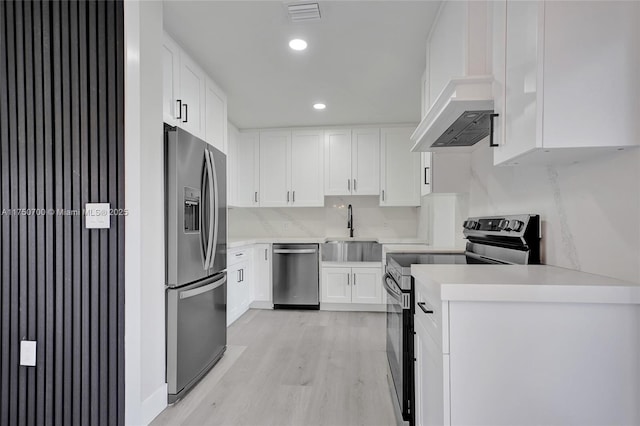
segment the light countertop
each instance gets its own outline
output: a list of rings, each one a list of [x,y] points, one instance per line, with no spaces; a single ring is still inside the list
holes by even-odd
[[[640,284],[603,276],[547,265],[413,265],[410,270],[416,281],[417,290],[421,285],[428,293],[439,294],[442,300],[455,301],[542,302],[640,304]]]
[[[228,248],[235,248],[253,244],[268,243],[316,243],[320,244],[329,241],[376,241],[381,244],[418,244],[416,245],[427,247],[423,240],[416,238],[390,237],[369,237],[359,236],[354,238],[344,237],[277,237],[255,238],[235,238],[229,239],[227,244]]]

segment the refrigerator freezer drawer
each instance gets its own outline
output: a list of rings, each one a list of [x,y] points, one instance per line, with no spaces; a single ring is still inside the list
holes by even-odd
[[[226,272],[191,285],[178,288],[171,288],[167,290],[167,376],[169,399],[169,403],[175,402],[187,391],[220,359],[226,348]]]

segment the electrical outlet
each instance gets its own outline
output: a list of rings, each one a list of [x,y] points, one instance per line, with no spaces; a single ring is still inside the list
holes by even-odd
[[[22,340],[20,348],[20,365],[25,366],[36,366],[36,341],[32,341]]]

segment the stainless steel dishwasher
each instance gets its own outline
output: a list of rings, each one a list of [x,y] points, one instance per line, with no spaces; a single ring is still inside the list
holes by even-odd
[[[272,260],[273,272],[273,298],[274,308],[288,308],[319,309],[319,249],[318,244],[274,244]]]

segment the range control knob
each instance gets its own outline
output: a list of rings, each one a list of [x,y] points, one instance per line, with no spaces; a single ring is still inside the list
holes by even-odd
[[[508,226],[510,221],[502,219],[498,224],[498,229],[500,230],[504,230],[509,231],[510,229]]]
[[[468,229],[469,223],[469,221],[465,220],[463,223],[463,227],[464,229]]]
[[[509,221],[509,227],[512,231],[517,232],[521,231],[523,227],[524,223],[522,221],[518,220],[513,220]]]
[[[476,229],[477,222],[475,221],[468,221],[467,228],[468,229],[472,230]]]

